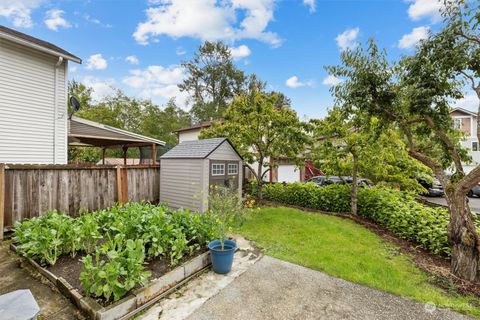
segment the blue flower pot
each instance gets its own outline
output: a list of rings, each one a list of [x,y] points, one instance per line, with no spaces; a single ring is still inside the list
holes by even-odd
[[[214,240],[207,245],[210,251],[212,263],[213,271],[219,274],[226,274],[231,271],[233,261],[234,253],[236,249],[236,245],[235,241],[229,240],[225,240],[224,245],[224,250],[222,250],[221,244],[221,240]]]

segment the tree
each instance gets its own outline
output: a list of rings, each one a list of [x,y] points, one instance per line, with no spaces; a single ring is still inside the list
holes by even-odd
[[[397,130],[382,125],[377,118],[369,118],[359,113],[353,114],[341,106],[337,106],[331,110],[323,120],[314,120],[314,135],[320,141],[313,145],[311,155],[325,174],[352,177],[350,186],[351,190],[351,213],[357,215],[358,175],[378,183],[393,184],[409,190],[420,190],[421,186],[416,182],[415,177],[429,172],[429,169],[409,157],[404,143]]]
[[[191,114],[196,121],[202,121],[220,119],[235,95],[240,93],[245,83],[245,74],[235,66],[231,53],[230,48],[222,42],[211,42],[207,41],[201,45],[191,61],[187,61],[181,64],[188,71],[188,77],[179,86],[180,90],[188,93],[192,102]]]
[[[330,68],[331,73],[347,80],[335,89],[335,94],[338,101],[365,112],[399,128],[405,137],[410,156],[419,161],[431,169],[444,186],[450,217],[448,232],[449,240],[452,247],[451,270],[456,276],[468,280],[480,280],[479,272],[480,242],[466,196],[467,192],[480,180],[480,165],[465,176],[462,165],[465,153],[459,144],[459,133],[455,130],[449,113],[451,101],[462,97],[463,85],[458,76],[463,76],[472,81],[472,89],[477,87],[474,82],[480,75],[480,40],[473,35],[477,33],[480,17],[479,8],[465,9],[463,0],[452,3],[446,1],[447,8],[444,12],[446,19],[446,26],[439,34],[432,35],[418,46],[415,55],[403,58],[399,65],[390,65],[384,52],[380,52],[372,40],[367,50],[360,48],[353,52],[345,52],[342,56],[342,65]],[[454,175],[446,175],[445,170],[453,164]],[[466,24],[458,21],[466,15],[471,17]],[[424,147],[433,144],[435,148],[429,149]]]
[[[305,146],[309,139],[306,131],[309,127],[300,121],[296,113],[287,105],[280,105],[280,101],[284,101],[284,97],[276,93],[265,93],[256,91],[251,94],[244,93],[234,99],[232,105],[226,110],[224,123],[214,125],[207,129],[202,130],[200,138],[221,137],[227,137],[235,146],[244,159],[246,163],[257,163],[257,170],[251,169],[257,182],[257,197],[262,200],[262,188],[264,176],[268,170],[264,170],[268,165],[267,161],[281,156],[285,156],[300,161],[299,157],[305,150]]]

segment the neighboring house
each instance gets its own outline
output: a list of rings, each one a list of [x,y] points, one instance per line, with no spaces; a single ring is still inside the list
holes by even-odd
[[[472,163],[468,164],[464,164],[464,169],[466,173],[470,172],[474,168],[480,163],[480,155],[479,142],[477,136],[477,114],[462,108],[454,108],[450,113],[453,119],[455,127],[460,130],[465,134],[465,138],[461,141],[461,145],[466,148],[470,152],[468,152],[472,159]]]
[[[198,123],[191,126],[179,129],[174,131],[177,135],[178,139],[178,143],[181,143],[185,141],[192,141],[199,140],[198,138],[202,129],[205,129],[210,127],[214,122],[212,121],[203,121],[205,122]]]
[[[0,163],[57,164],[66,164],[68,160],[67,153],[68,142],[67,137],[68,104],[67,100],[68,62],[82,63],[81,59],[74,55],[50,43],[13,30],[0,25]]]

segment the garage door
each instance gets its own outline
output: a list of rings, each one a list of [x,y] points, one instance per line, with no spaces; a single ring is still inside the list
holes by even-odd
[[[285,183],[294,182],[299,182],[300,180],[300,170],[294,165],[280,165],[278,168],[278,182],[287,182]]]

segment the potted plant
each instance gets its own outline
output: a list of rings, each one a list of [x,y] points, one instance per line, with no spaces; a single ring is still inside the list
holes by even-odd
[[[221,186],[212,186],[208,201],[210,213],[214,215],[216,219],[216,234],[218,239],[210,242],[208,245],[211,255],[213,271],[222,275],[230,272],[232,266],[234,254],[237,247],[235,242],[227,237],[234,226],[238,226],[243,220],[245,209],[243,205],[243,199],[239,196],[237,192]]]

